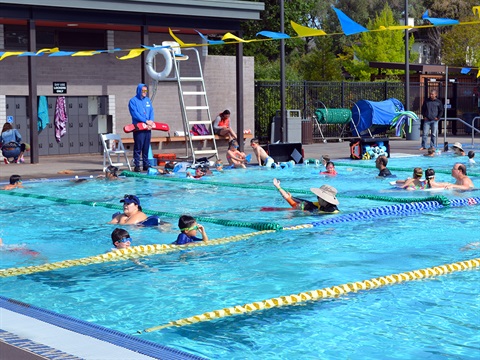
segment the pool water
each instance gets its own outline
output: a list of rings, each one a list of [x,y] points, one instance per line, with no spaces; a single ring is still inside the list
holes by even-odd
[[[236,242],[143,257],[141,266],[129,260],[74,267],[0,279],[3,296],[11,298],[130,334],[175,320],[219,309],[371,278],[480,257],[480,247],[464,249],[467,244],[479,242],[479,205],[435,209],[410,215],[385,216],[294,230],[266,233]],[[480,357],[480,271],[472,270],[360,292],[332,299],[267,310],[138,335],[145,339],[212,359],[339,359],[351,358],[374,359],[476,359]],[[373,161],[338,161],[336,178],[319,175],[320,168],[298,165],[291,169],[268,170],[256,168],[226,171],[203,181],[169,181],[165,179],[127,178],[123,181],[109,182],[94,180],[78,184],[67,181],[25,183],[25,188],[16,192],[45,195],[58,199],[85,200],[119,205],[124,194],[137,194],[144,208],[173,214],[256,223],[276,223],[284,227],[308,223],[397,203],[383,201],[394,197],[400,202],[439,195],[452,198],[479,197],[480,193],[406,191],[390,186],[391,179],[377,179]],[[6,248],[23,247],[40,252],[38,256],[6,251],[0,252],[2,268],[22,267],[101,254],[111,249],[110,232],[118,226],[107,224],[115,209],[8,195],[2,192],[0,204],[1,231]],[[320,216],[294,211],[260,212],[262,206],[289,207],[272,185],[274,176],[296,196],[314,200],[305,190],[328,183],[338,189],[341,214]],[[454,181],[448,173],[458,158],[443,155],[435,158],[415,157],[389,159],[389,166],[400,180],[410,176],[414,167],[435,168],[438,181]],[[173,224],[171,228],[128,228],[135,244],[170,244],[177,238],[177,217],[161,217]],[[247,227],[226,226],[203,220],[210,239],[258,231]],[[468,168],[474,183],[480,187],[480,169]]]

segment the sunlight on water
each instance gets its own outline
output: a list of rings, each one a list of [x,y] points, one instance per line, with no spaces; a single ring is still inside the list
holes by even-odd
[[[356,219],[341,223],[262,234],[242,241],[151,256],[141,259],[142,266],[129,260],[74,267],[1,279],[2,295],[130,334],[143,329],[213,310],[418,269],[480,257],[480,247],[464,248],[469,243],[479,242],[479,205],[439,208],[407,215],[394,215]],[[200,182],[174,182],[163,179],[127,179],[115,182],[92,180],[79,184],[67,181],[25,183],[25,189],[17,191],[63,199],[93,201],[95,206],[0,194],[1,237],[6,245],[0,254],[1,268],[28,266],[106,253],[112,247],[110,235],[115,226],[107,224],[115,210],[100,205],[105,203],[119,205],[124,194],[137,194],[144,209],[174,214],[162,219],[173,224],[170,229],[148,228],[128,228],[134,244],[169,244],[176,240],[178,216],[188,214],[199,217],[257,223],[276,223],[282,226],[300,225],[435,195],[456,198],[479,197],[480,193],[403,191],[392,187],[387,180],[377,179],[373,161],[344,162],[337,164],[338,177],[319,176],[320,168],[299,165],[289,170],[262,170],[257,168],[227,171]],[[446,359],[474,359],[480,357],[480,321],[479,270],[473,270],[350,294],[337,299],[306,303],[145,334],[142,338],[213,359]],[[340,214],[321,216],[294,211],[260,211],[261,207],[289,207],[272,185],[273,177],[280,179],[283,187],[299,197],[314,200],[314,194],[295,191],[328,184],[337,188]],[[457,158],[444,155],[436,158],[414,157],[390,160],[389,166],[400,180],[410,176],[414,166],[436,168],[439,181],[452,181],[449,171]],[[230,227],[203,221],[211,240],[258,231],[247,227]],[[474,183],[480,185],[480,169],[470,169]],[[10,251],[17,248],[29,249],[39,253]],[[397,202],[385,202],[385,198],[397,198]]]

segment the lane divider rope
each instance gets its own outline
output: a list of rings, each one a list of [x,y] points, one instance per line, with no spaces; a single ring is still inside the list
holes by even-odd
[[[117,204],[79,200],[60,198],[23,192],[3,191],[0,194],[21,197],[41,199],[60,203],[102,207],[123,211],[123,206]],[[223,219],[212,218],[200,216],[196,216],[196,220],[205,222],[218,224],[223,226],[242,227],[251,228],[259,231],[266,230],[281,230],[282,228],[280,224],[276,223],[254,222],[243,221]],[[178,218],[183,214],[177,214],[152,210],[144,209],[143,212],[148,215],[154,215],[172,218]]]
[[[135,246],[125,249],[118,249],[107,253],[78,259],[66,260],[34,266],[14,268],[0,269],[0,277],[10,277],[67,268],[78,266],[85,266],[93,264],[125,260],[159,254],[164,254],[172,252],[184,250],[188,248],[221,245],[227,243],[239,241],[255,236],[274,232],[274,230],[265,230],[262,231],[216,239],[206,242],[198,242],[188,245],[177,245],[165,244],[143,245]]]
[[[316,301],[331,298],[337,298],[348,293],[376,289],[388,285],[398,284],[409,281],[424,279],[455,272],[474,269],[480,267],[480,258],[474,259],[422,269],[384,276],[346,284],[290,295],[277,297],[265,300],[244,304],[207,312],[178,320],[171,321],[163,325],[148,328],[143,330],[140,330],[136,333],[147,333],[157,331],[171,327],[179,327],[196,323],[209,321],[226,317],[286,306],[298,304],[310,301]]]
[[[335,166],[353,167],[360,168],[365,168],[375,170],[379,171],[375,168],[375,164],[371,165],[369,164],[353,163],[339,162],[335,162]],[[388,169],[391,171],[395,171],[412,173],[413,169],[412,168],[390,167],[389,165]],[[451,170],[443,169],[436,169],[435,172],[449,175],[451,174]],[[471,176],[476,176],[474,177],[480,176],[480,173],[475,172],[471,171],[468,171],[468,175]]]

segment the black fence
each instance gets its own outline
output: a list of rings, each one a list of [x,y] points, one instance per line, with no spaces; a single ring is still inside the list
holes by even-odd
[[[315,108],[336,108],[351,109],[358,100],[382,101],[389,98],[395,98],[405,104],[405,91],[403,82],[286,82],[285,101],[285,109],[292,109],[301,110],[303,119],[312,121],[313,136],[309,138],[316,142],[331,138],[345,137],[345,132],[341,135],[342,128],[337,125],[322,125],[320,132],[315,119]],[[255,135],[265,142],[270,140],[271,123],[280,107],[280,81],[255,81]],[[447,95],[451,106],[447,111],[447,117],[460,117],[468,113],[475,113],[479,111],[477,84],[471,83],[449,82]],[[432,89],[437,90],[440,99],[445,103],[445,81],[430,81],[422,83],[410,83],[410,110],[420,115],[422,103]],[[467,133],[463,127],[452,121],[454,125],[448,124],[447,132],[460,135]]]

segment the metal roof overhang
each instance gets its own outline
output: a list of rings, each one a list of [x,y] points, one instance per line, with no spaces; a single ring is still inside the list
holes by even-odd
[[[15,1],[0,1],[0,23],[14,23],[23,24],[29,19],[35,20],[38,26],[64,26],[68,23],[77,23],[79,28],[106,28],[116,30],[128,30],[137,31],[139,26],[145,25],[155,32],[165,32],[170,27],[191,32],[192,29],[205,30],[209,32],[230,30],[239,30],[241,22],[247,20],[255,20],[260,18],[260,11],[264,10],[264,4],[260,2],[243,1],[189,0],[141,0],[113,1],[103,0],[99,1],[89,0],[48,0],[38,1],[19,0]]]

